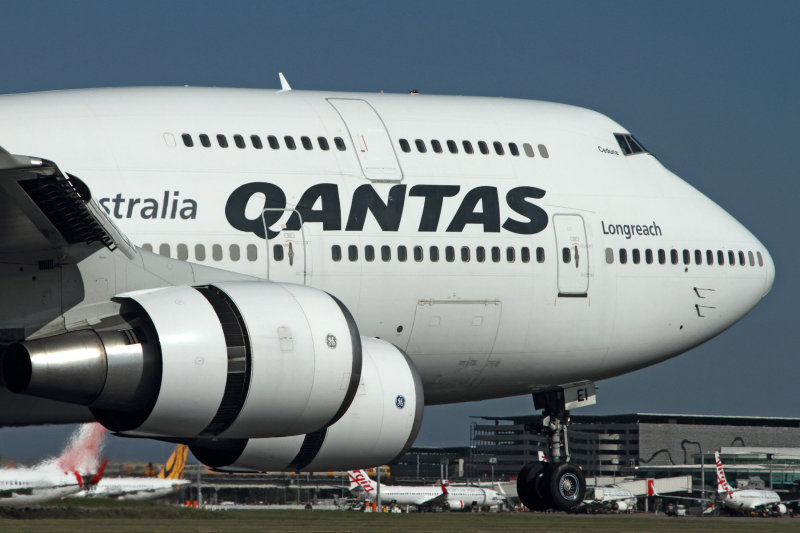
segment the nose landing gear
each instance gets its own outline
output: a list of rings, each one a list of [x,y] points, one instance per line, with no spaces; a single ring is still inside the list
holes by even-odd
[[[570,461],[567,430],[569,419],[569,412],[567,406],[579,406],[594,403],[594,387],[592,383],[590,397],[579,392],[577,401],[565,401],[565,395],[570,396],[575,389],[561,389],[533,394],[535,409],[543,409],[541,431],[547,433],[551,462],[542,462],[543,455],[540,451],[540,461],[526,464],[520,472],[517,482],[518,494],[522,503],[530,509],[536,511],[555,509],[567,511],[579,506],[583,501],[586,489],[586,482],[582,470]]]

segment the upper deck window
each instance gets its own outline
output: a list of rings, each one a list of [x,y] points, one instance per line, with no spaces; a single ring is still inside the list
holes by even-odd
[[[616,133],[614,136],[618,143],[624,155],[631,155],[641,153],[650,153],[630,134],[624,134]]]

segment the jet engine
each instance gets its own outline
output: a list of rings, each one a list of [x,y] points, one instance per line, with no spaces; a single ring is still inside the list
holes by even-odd
[[[462,511],[466,508],[471,507],[462,500],[456,500],[448,499],[447,501],[448,507],[450,511]]]
[[[220,439],[199,439],[190,445],[192,453],[205,464],[219,471],[316,471],[349,470],[384,464],[404,454],[414,441],[421,426],[424,402],[421,380],[413,364],[404,352],[384,340],[361,338],[363,359],[360,385],[351,406],[336,423],[309,434],[275,438],[252,438],[248,440]]]
[[[116,296],[121,305],[118,323],[10,345],[3,359],[3,375],[8,388],[14,392],[88,405],[98,421],[111,430],[124,434],[185,441],[202,437],[229,439],[315,434],[334,424],[347,412],[358,391],[362,370],[362,342],[353,318],[343,304],[325,292],[299,285],[242,281],[195,287],[179,286],[133,292]],[[397,391],[412,400],[413,387]],[[407,376],[416,372],[406,368]],[[396,431],[387,425],[385,432]]]
[[[613,507],[614,511],[621,512],[626,512],[629,508],[628,504],[624,501],[621,500],[619,501],[614,502]]]

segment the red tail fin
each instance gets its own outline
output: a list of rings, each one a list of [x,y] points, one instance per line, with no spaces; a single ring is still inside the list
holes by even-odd
[[[82,425],[73,435],[64,451],[57,460],[58,467],[65,472],[74,471],[84,475],[96,472],[99,465],[99,454],[105,438],[106,430],[103,426],[97,423]]]

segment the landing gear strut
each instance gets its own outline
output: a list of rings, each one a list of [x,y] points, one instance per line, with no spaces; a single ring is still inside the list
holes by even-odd
[[[570,462],[567,429],[569,418],[568,404],[575,405],[575,401],[569,402],[565,401],[565,389],[532,394],[535,409],[542,409],[542,425],[540,432],[547,433],[551,462],[533,462],[526,464],[520,472],[517,482],[518,494],[522,503],[532,510],[539,511],[553,508],[565,511],[575,508],[583,502],[586,486],[585,478],[580,468]],[[592,403],[594,403],[594,385],[591,386]]]

